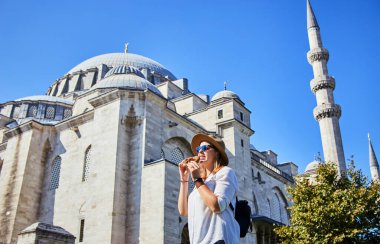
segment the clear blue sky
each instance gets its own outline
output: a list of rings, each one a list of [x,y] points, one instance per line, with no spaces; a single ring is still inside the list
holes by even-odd
[[[314,76],[305,56],[309,49],[306,26],[306,0],[269,0],[213,1],[209,0],[179,1],[149,1],[145,0],[113,1],[68,0],[62,1],[22,1],[0,0],[0,103],[31,95],[44,94],[50,85],[76,65],[87,59],[100,54],[123,51],[124,42],[130,42],[129,51],[154,59],[163,65],[179,78],[185,77],[189,79],[190,90],[196,93],[213,95],[223,89],[223,82],[229,80],[228,89],[237,92],[251,112],[251,123],[255,133],[250,140],[258,150],[272,149],[278,154],[280,162],[291,161],[298,164],[301,173],[317,152],[322,152],[318,123],[313,118],[312,111],[316,104],[315,96],[310,90],[309,81]],[[324,46],[330,51],[329,73],[336,78],[335,101],[343,107],[340,122],[346,159],[353,154],[357,165],[369,176],[367,132],[370,132],[376,152],[380,158],[379,90],[380,50],[380,0],[358,0],[311,0],[321,30]]]

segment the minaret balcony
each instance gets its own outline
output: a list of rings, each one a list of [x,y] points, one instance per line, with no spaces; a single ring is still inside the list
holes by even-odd
[[[308,62],[311,64],[316,61],[326,60],[326,63],[329,59],[329,53],[327,49],[323,48],[315,48],[311,50],[307,53]]]
[[[314,118],[318,121],[319,121],[324,118],[327,118],[336,117],[339,119],[341,115],[341,107],[337,104],[323,104],[314,108],[313,112]]]
[[[310,87],[313,93],[315,94],[318,90],[323,89],[330,89],[334,90],[335,88],[335,80],[333,77],[329,76],[318,76],[310,81]]]

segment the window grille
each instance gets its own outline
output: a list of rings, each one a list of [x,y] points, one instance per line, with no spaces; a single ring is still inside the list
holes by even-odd
[[[81,219],[80,222],[80,229],[79,238],[79,242],[83,242],[84,238],[84,231],[85,219]]]
[[[71,109],[65,109],[64,112],[64,119],[65,119],[71,116],[72,114],[72,113]]]
[[[177,164],[179,164],[183,159],[184,161],[184,156],[181,150],[177,147],[171,151],[171,161]]]
[[[58,156],[53,160],[52,164],[51,173],[51,181],[49,190],[53,190],[58,188],[59,186],[60,175],[61,165],[61,158],[62,157]]]
[[[91,145],[86,149],[85,153],[83,169],[82,180],[84,182],[88,180],[89,170],[91,159]]]
[[[37,113],[37,105],[29,105],[29,107],[27,117],[36,117]]]
[[[44,116],[48,119],[54,119],[55,115],[55,108],[52,106],[48,106],[46,110],[46,115]]]

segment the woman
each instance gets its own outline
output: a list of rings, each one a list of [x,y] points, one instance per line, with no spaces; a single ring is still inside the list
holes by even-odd
[[[179,169],[180,177],[180,189],[178,203],[179,212],[181,216],[188,216],[188,222],[190,243],[200,244],[221,243],[239,243],[240,233],[239,226],[234,217],[234,213],[229,205],[235,206],[236,202],[236,196],[238,189],[238,183],[237,178],[233,170],[228,167],[228,159],[225,150],[225,145],[223,141],[217,137],[202,134],[198,134],[193,137],[191,145],[194,154],[198,155],[200,159],[199,164],[194,161],[188,162],[185,166],[185,160],[181,162]],[[188,188],[189,174],[195,183],[194,189],[188,197]]]

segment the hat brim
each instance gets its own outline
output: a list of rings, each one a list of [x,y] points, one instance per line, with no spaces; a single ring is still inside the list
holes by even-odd
[[[194,136],[191,143],[192,150],[195,156],[196,155],[198,154],[196,150],[196,149],[200,144],[200,143],[205,141],[209,143],[218,150],[218,151],[221,155],[221,159],[222,159],[224,165],[228,165],[229,161],[226,153],[225,152],[225,148],[224,148],[215,140],[211,137],[207,135],[203,134],[198,134]]]

